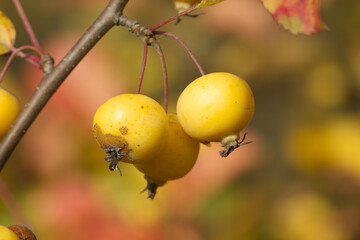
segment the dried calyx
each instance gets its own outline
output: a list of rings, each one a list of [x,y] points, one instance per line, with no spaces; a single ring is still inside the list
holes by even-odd
[[[7,227],[11,230],[19,237],[19,240],[37,240],[37,239],[33,232],[28,228],[24,226],[18,225],[13,225],[9,227]]]

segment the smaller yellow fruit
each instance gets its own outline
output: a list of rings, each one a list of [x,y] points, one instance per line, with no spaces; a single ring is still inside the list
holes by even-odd
[[[186,134],[178,121],[176,114],[172,114],[168,114],[169,128],[167,136],[166,135],[165,145],[161,151],[152,159],[146,162],[139,164],[135,164],[135,167],[143,173],[144,173],[148,182],[148,187],[152,182],[156,185],[163,185],[166,181],[171,180],[178,179],[186,175],[193,167],[197,159],[199,151],[200,143]],[[146,188],[149,192],[149,197],[153,198],[156,192],[156,187],[155,190]]]
[[[165,145],[156,157],[144,163],[134,165],[142,172],[153,179],[164,181],[172,180],[180,178],[186,175],[191,170],[195,163],[199,152],[200,143],[186,134],[178,121],[176,114],[168,113],[169,128],[168,133],[165,141]]]
[[[0,240],[19,240],[18,236],[11,230],[8,228],[4,226],[0,225]]]
[[[20,111],[20,104],[17,98],[13,95],[7,91],[2,88],[0,88],[0,139],[2,139],[5,135],[18,115]]]

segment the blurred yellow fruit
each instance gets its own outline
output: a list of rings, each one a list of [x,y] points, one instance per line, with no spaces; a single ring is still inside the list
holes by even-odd
[[[324,64],[315,67],[309,74],[305,82],[305,89],[304,93],[309,105],[326,109],[335,108],[341,106],[345,103],[347,97],[346,78],[343,71],[339,65],[330,63],[322,63]]]
[[[7,91],[2,88],[0,88],[0,139],[2,139],[5,135],[15,120],[20,111],[20,105],[18,99]]]
[[[287,196],[278,202],[278,205],[275,209],[275,217],[272,223],[272,230],[279,240],[317,240],[321,239],[332,240],[344,240],[349,239],[348,233],[338,224],[335,212],[329,204],[323,198],[311,193],[301,193]]]
[[[356,116],[346,116],[335,116],[329,117],[322,122],[303,124],[298,124],[291,129],[289,134],[285,138],[284,148],[290,160],[299,168],[308,172],[314,172],[330,170],[344,173],[350,176],[354,179],[360,182],[360,119]]]
[[[328,144],[328,149],[331,149],[330,153],[332,158],[332,165],[333,169],[337,170],[349,175],[356,180],[360,182],[360,118],[358,117],[339,116],[339,117],[330,120],[326,125],[326,136]]]
[[[288,159],[297,167],[308,172],[316,172],[329,166],[331,159],[329,158],[331,150],[328,146],[325,134],[325,130],[322,124],[309,123],[295,124],[289,131],[288,135],[285,136],[284,143],[284,149]]]

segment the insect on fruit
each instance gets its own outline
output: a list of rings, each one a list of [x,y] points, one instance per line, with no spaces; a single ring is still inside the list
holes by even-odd
[[[20,111],[20,105],[18,99],[13,95],[4,89],[0,87],[0,139],[2,139],[5,135],[18,115]]]
[[[165,145],[159,153],[152,159],[143,163],[135,164],[135,167],[144,174],[148,184],[145,190],[147,190],[149,194],[149,198],[154,198],[157,187],[166,183],[166,181],[178,179],[186,175],[193,167],[197,159],[199,151],[200,143],[196,140],[187,135],[178,121],[176,114],[168,114],[169,129],[166,138]]]
[[[195,80],[186,87],[179,97],[177,104],[177,113],[180,123],[188,135],[202,142],[221,142],[225,149],[219,153],[223,157],[227,156],[236,148],[250,142],[244,142],[244,136],[240,142],[239,137],[240,131],[248,125],[252,118],[254,113],[254,99],[253,94],[248,84],[242,79],[232,74],[224,72],[217,72],[202,76]]]
[[[147,96],[139,94],[121,94],[110,99],[98,108],[95,114],[93,122],[93,133],[97,142],[107,155],[105,159],[109,164],[109,169],[112,170],[116,169],[120,171],[117,165],[119,161],[130,163],[143,163],[152,158],[161,150],[164,145],[168,128],[168,123],[166,113],[159,103]]]

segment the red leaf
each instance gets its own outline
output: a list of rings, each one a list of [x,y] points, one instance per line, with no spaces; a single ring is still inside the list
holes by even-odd
[[[264,5],[273,16],[276,21],[286,29],[295,34],[301,33],[304,34],[309,35],[316,32],[320,30],[327,29],[320,16],[319,11],[320,0],[262,0]]]

